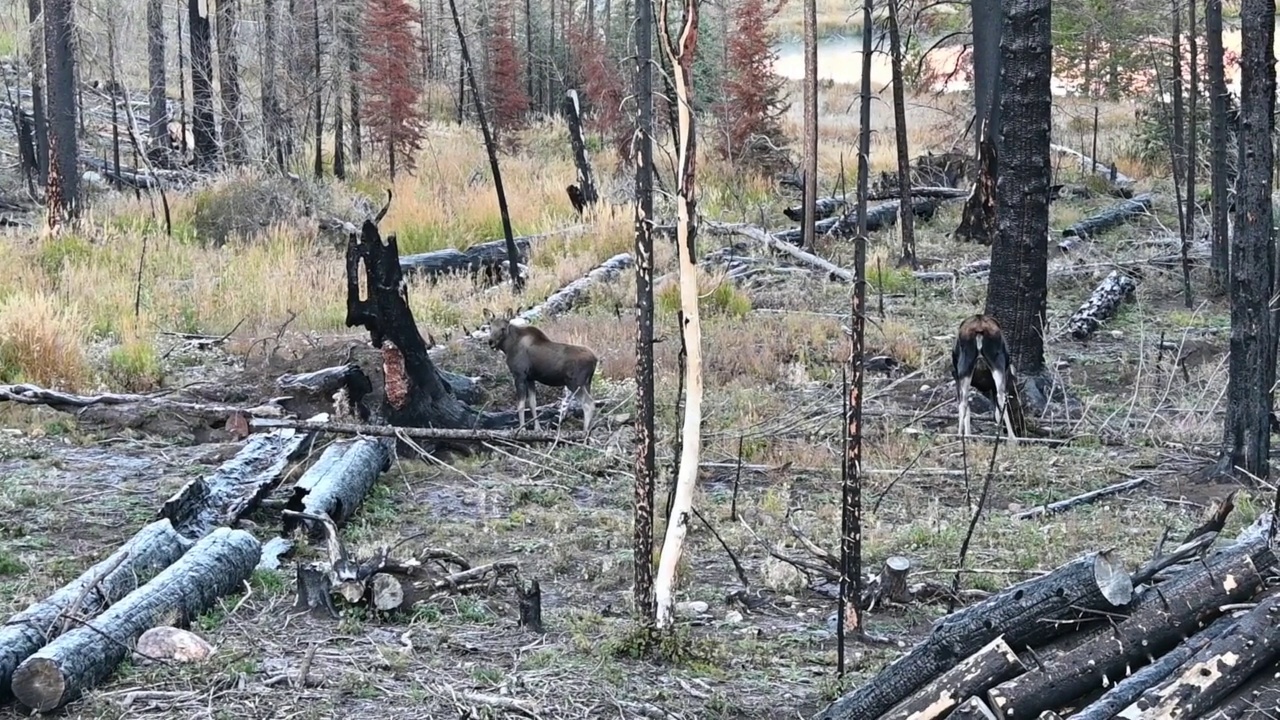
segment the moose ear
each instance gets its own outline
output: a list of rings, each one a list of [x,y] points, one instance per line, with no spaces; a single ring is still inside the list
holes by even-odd
[[[513,309],[509,306],[506,311],[506,316],[508,319],[513,318],[515,317],[515,313]]]
[[[483,316],[485,320],[493,320],[494,316],[491,310],[487,307],[483,309]]]

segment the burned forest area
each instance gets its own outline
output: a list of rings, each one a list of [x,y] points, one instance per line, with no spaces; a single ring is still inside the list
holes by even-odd
[[[1280,554],[1273,527],[1279,494],[1269,470],[1277,339],[1274,222],[1275,9],[1263,1],[1140,3],[1124,12],[1038,0],[641,2],[549,0],[26,0],[0,13],[0,655],[0,720],[41,714],[81,718],[589,718],[842,720],[1260,718],[1280,717]]]

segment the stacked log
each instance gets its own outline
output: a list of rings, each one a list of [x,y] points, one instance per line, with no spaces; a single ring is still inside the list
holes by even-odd
[[[1223,521],[1193,531],[1177,550],[1144,563],[1131,574],[1121,571],[1119,560],[1107,552],[1073,560],[1043,577],[1015,585],[976,605],[938,620],[928,637],[873,678],[815,715],[813,720],[980,718],[998,720],[1058,718],[1073,720],[1184,718],[1236,719],[1274,717],[1280,701],[1280,588],[1273,587],[1280,565],[1266,531],[1272,514],[1265,513],[1228,545],[1210,548]]]

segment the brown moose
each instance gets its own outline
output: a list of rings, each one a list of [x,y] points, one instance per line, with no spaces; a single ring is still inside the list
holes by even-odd
[[[598,361],[596,355],[586,347],[552,341],[539,329],[526,325],[511,325],[515,313],[509,307],[504,316],[499,317],[486,308],[483,316],[489,324],[489,344],[491,348],[503,351],[513,379],[518,400],[518,410],[521,429],[525,424],[524,414],[526,406],[531,410],[535,430],[541,430],[537,412],[536,383],[568,389],[570,398],[577,397],[582,405],[584,434],[589,434],[595,409],[595,402],[590,392],[590,388]],[[559,420],[563,422],[565,406],[562,402]]]

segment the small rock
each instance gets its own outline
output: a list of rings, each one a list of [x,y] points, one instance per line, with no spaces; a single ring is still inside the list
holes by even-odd
[[[703,601],[689,601],[676,604],[675,609],[677,613],[686,616],[697,616],[706,613],[709,609],[709,604]]]
[[[189,631],[169,626],[159,626],[146,630],[139,639],[135,651],[135,660],[144,662],[148,660],[168,660],[185,663],[203,661],[213,653],[213,647],[201,637]]]
[[[931,388],[931,386],[927,384],[922,384],[919,389],[919,392],[923,393],[929,391]]]
[[[731,610],[725,614],[724,621],[733,624],[741,623],[744,618],[741,612],[735,610]]]
[[[1108,332],[1112,338],[1118,340],[1124,338],[1124,333],[1119,330],[1112,330]]]

